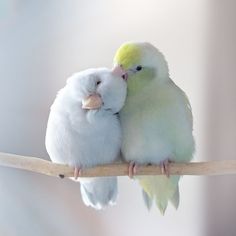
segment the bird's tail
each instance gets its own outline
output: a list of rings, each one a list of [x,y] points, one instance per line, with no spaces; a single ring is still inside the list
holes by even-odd
[[[138,177],[139,182],[143,189],[143,197],[145,204],[146,205],[148,209],[150,209],[152,205],[153,200],[156,204],[162,214],[163,216],[164,214],[169,201],[173,204],[176,209],[178,208],[179,202],[179,193],[178,182],[180,177],[178,176],[170,176],[169,178],[165,176],[145,176],[143,177]]]
[[[81,194],[83,201],[85,205],[90,206],[96,209],[102,209],[110,205],[114,205],[116,202],[118,192],[117,189],[117,177],[98,177],[96,178],[92,178],[84,179],[80,181],[81,185]]]

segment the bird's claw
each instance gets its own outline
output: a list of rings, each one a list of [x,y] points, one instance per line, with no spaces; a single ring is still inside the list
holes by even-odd
[[[171,161],[168,159],[165,160],[160,163],[161,169],[162,174],[169,178],[170,176],[170,165]]]
[[[128,171],[128,175],[132,180],[133,176],[137,173],[137,164],[133,161],[132,160],[129,164]]]
[[[81,168],[79,167],[75,167],[74,172],[74,178],[76,181],[81,174]]]

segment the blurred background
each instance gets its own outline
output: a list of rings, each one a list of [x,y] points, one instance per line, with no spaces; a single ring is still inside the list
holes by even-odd
[[[82,0],[65,1],[61,0],[36,1],[20,0],[0,0],[0,151],[44,158],[48,159],[44,143],[45,132],[49,110],[58,90],[64,86],[68,76],[77,71],[91,67],[112,66],[113,55],[122,42],[133,40],[151,42],[163,52],[169,64],[171,78],[186,92],[192,105],[194,118],[194,133],[197,145],[195,161],[226,159],[235,159],[236,131],[236,63],[236,2],[232,0],[181,0],[177,1],[165,0],[98,0],[94,1]],[[96,211],[83,205],[78,184],[70,181],[17,170],[0,167],[0,236],[46,235],[65,235],[102,236],[155,235],[196,236],[235,235],[236,229],[236,187],[236,176],[203,177],[185,176],[180,183],[181,201],[177,212],[170,205],[163,218],[155,207],[149,212],[145,209],[138,184],[125,177],[119,178],[119,197],[117,205],[104,211]]]

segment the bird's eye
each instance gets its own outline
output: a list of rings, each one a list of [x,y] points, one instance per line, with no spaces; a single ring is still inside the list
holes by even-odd
[[[141,71],[142,70],[142,66],[140,65],[139,64],[136,68],[137,71]]]
[[[97,87],[101,82],[100,80],[96,82]]]

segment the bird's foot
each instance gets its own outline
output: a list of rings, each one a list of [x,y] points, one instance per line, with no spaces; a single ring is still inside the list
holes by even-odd
[[[76,166],[74,170],[74,178],[76,181],[81,174],[81,168],[77,166]]]
[[[160,163],[161,169],[162,174],[169,178],[170,176],[170,163],[171,163],[173,162],[168,159],[165,160]]]
[[[129,164],[128,171],[128,175],[132,180],[133,176],[137,173],[137,168],[138,166],[136,165],[138,164],[133,161],[132,160]]]

